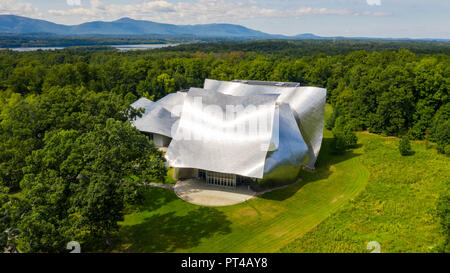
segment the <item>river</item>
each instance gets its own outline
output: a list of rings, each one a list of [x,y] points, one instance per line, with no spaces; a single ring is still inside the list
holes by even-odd
[[[154,49],[175,46],[179,44],[134,44],[132,45],[107,45],[110,47],[115,48],[121,51],[139,50]],[[21,47],[17,48],[8,48],[14,51],[23,52],[42,50],[58,50],[68,48],[66,47]],[[1,48],[4,49],[6,48]]]

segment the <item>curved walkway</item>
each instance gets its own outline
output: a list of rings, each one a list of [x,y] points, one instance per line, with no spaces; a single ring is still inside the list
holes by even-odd
[[[151,187],[162,188],[174,191],[177,196],[187,202],[198,205],[207,206],[227,206],[241,203],[253,198],[261,196],[269,192],[285,188],[303,181],[299,178],[295,183],[285,185],[256,192],[246,186],[239,186],[235,188],[222,187],[204,184],[206,182],[196,179],[188,179],[190,180],[179,181],[174,185],[168,185],[156,183],[145,183],[144,185]]]
[[[174,191],[178,197],[190,203],[205,206],[228,206],[244,202],[256,196],[256,192],[248,188],[248,186],[239,186],[235,188],[228,188],[208,185],[203,181],[195,179],[187,179],[189,180],[179,181],[174,185]]]

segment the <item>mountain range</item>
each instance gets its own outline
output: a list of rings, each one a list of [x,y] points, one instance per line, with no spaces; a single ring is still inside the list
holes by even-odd
[[[136,20],[129,18],[124,18],[110,22],[97,21],[84,23],[77,25],[65,25],[53,23],[48,21],[12,15],[0,15],[0,33],[9,34],[31,34],[42,33],[60,35],[154,35],[177,36],[221,37],[238,37],[271,38],[279,35],[272,35],[255,30],[250,29],[240,25],[228,24],[213,24],[191,25],[178,25],[157,23],[152,21]]]
[[[379,38],[357,37],[345,38],[347,37],[323,37],[308,33],[290,36],[270,34],[255,30],[240,25],[230,24],[212,24],[182,25],[166,24],[142,20],[135,20],[127,17],[114,21],[109,22],[99,21],[88,22],[77,25],[63,25],[43,20],[13,15],[0,15],[0,35],[45,34],[64,36],[91,35],[112,35],[116,36],[129,35],[161,36],[180,37],[184,36],[208,38],[259,39],[373,39],[396,40],[415,40],[408,38]],[[449,41],[449,39],[416,39],[419,40],[442,41]]]

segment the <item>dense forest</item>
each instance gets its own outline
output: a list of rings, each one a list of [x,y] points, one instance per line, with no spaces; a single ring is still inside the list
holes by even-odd
[[[109,35],[83,35],[65,36],[49,34],[36,33],[38,34],[2,34],[0,37],[0,48],[38,47],[65,47],[94,46],[115,45],[138,44],[151,44],[174,43],[182,43],[198,41],[195,37],[170,37],[158,35],[132,35],[128,36],[124,35],[119,36]]]
[[[321,53],[328,55],[348,54],[352,52],[362,50],[367,52],[382,51],[393,51],[405,49],[417,54],[434,54],[439,53],[448,54],[450,51],[450,42],[426,41],[413,41],[405,40],[403,41],[395,40],[343,39],[323,38],[321,39],[275,40],[248,41],[239,43],[227,41],[220,43],[195,43],[181,44],[181,46],[164,49],[164,51],[181,52],[193,52],[197,51],[208,52],[229,52],[238,51],[258,53],[280,57],[300,58],[307,55],[312,55]]]
[[[334,108],[333,116],[325,123],[329,129],[344,127],[348,130],[362,130],[390,136],[407,136],[411,139],[425,139],[436,143],[439,152],[450,154],[450,105],[448,92],[450,84],[450,48],[448,43],[370,41],[350,42],[321,41],[312,42],[253,42],[186,45],[150,51],[120,52],[113,50],[94,50],[70,49],[53,51],[17,52],[6,50],[0,51],[0,230],[0,249],[12,242],[23,251],[63,251],[65,243],[76,237],[78,241],[92,243],[92,249],[98,249],[99,238],[108,238],[116,228],[124,207],[138,199],[141,182],[163,180],[166,171],[162,156],[149,140],[130,125],[128,120],[140,114],[128,106],[140,96],[156,101],[169,93],[192,87],[202,87],[205,78],[224,80],[242,79],[270,81],[289,81],[328,89],[328,101]]]

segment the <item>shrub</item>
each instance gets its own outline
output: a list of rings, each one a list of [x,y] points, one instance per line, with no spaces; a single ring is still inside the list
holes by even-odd
[[[436,141],[437,146],[436,147],[438,152],[444,154],[449,154],[449,150],[448,146],[450,145],[450,121],[445,121],[447,122],[442,123],[437,126],[436,127],[435,135]]]
[[[356,146],[358,140],[356,135],[355,132],[348,127],[345,127],[343,134],[344,141],[346,148],[352,148]]]
[[[350,127],[350,126],[345,125],[345,121],[343,117],[338,117],[335,122],[335,125],[332,131],[334,138],[332,144],[332,148],[334,153],[338,154],[342,154],[347,148],[352,148],[353,146],[354,148],[357,143],[357,137],[355,133]]]
[[[333,154],[342,154],[344,153],[346,149],[345,142],[342,136],[339,135],[334,137],[331,143],[332,151]]]
[[[433,124],[431,130],[430,139],[436,142],[436,148],[439,153],[449,154],[449,148],[446,146],[450,145],[450,102],[440,108],[437,112],[433,120]]]
[[[337,116],[336,111],[334,111],[330,116],[327,120],[326,118],[325,124],[325,128],[329,130],[332,130],[335,124],[335,123]]]
[[[448,145],[446,145],[444,149],[444,153],[447,155],[450,155],[450,144]]]
[[[411,151],[411,148],[409,138],[407,136],[403,136],[400,140],[399,145],[399,150],[401,155],[404,156],[409,155]]]

